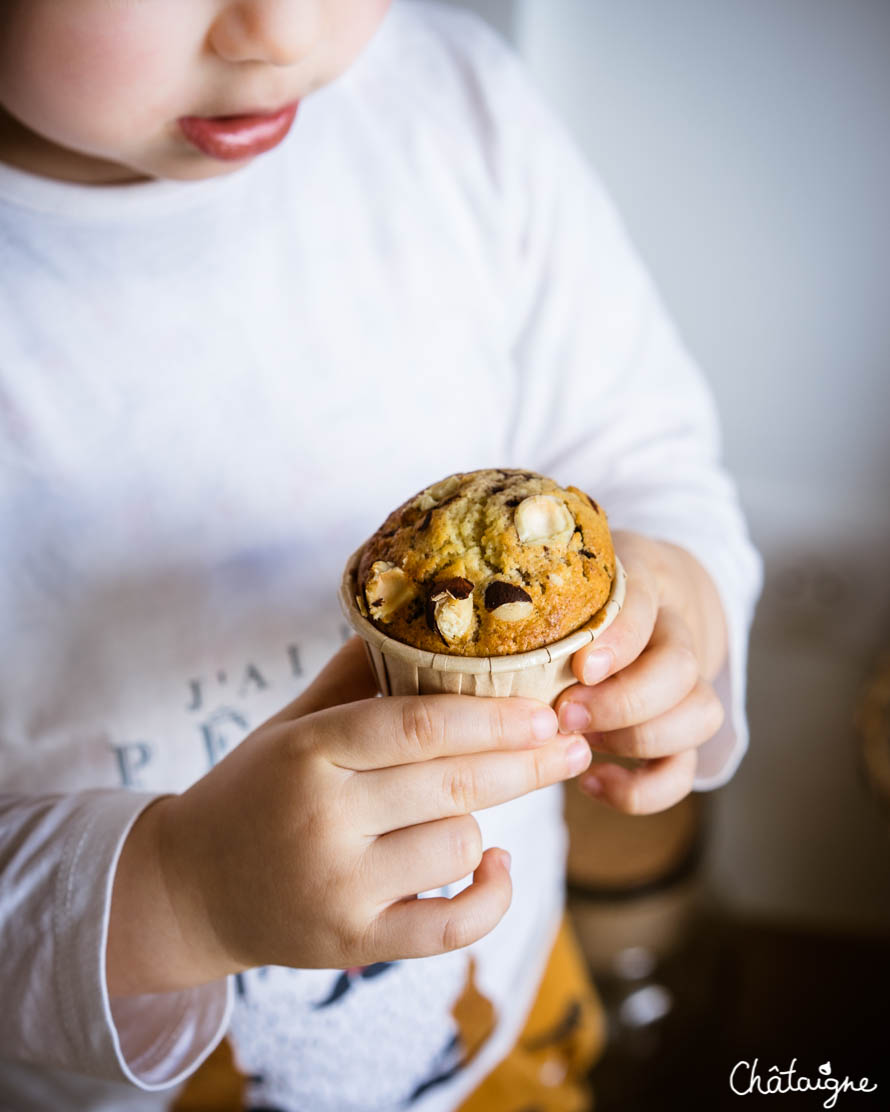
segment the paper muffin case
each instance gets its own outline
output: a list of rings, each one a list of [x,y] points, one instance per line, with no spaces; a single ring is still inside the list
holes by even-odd
[[[426,693],[453,693],[486,696],[519,696],[532,698],[551,704],[564,689],[577,682],[571,668],[571,656],[583,646],[596,640],[614,620],[623,605],[626,588],[626,573],[617,557],[611,592],[605,604],[585,625],[564,638],[540,649],[506,656],[470,657],[425,651],[389,638],[362,615],[357,606],[357,574],[363,546],[349,558],[343,574],[339,596],[343,612],[350,625],[363,640],[381,692],[387,695],[410,695]]]

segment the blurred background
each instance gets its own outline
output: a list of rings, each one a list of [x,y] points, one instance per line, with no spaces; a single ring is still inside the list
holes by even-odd
[[[890,658],[879,655],[890,648],[890,398],[890,3],[885,0],[540,0],[461,0],[510,40],[610,191],[688,346],[711,382],[723,419],[726,461],[739,485],[754,540],[765,560],[766,582],[752,637],[749,679],[750,750],[734,781],[704,801],[696,863],[698,883],[736,954],[736,991],[750,991],[751,1032],[790,1026],[789,1057],[816,1012],[824,1019],[813,1038],[888,1020],[887,936],[890,925],[890,812],[881,800],[881,762],[890,763]],[[798,987],[769,992],[793,966]],[[665,846],[673,835],[658,827],[652,835]],[[863,1108],[868,1097],[846,1098]]]

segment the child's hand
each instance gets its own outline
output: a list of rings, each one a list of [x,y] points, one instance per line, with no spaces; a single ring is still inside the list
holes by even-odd
[[[489,932],[506,912],[512,895],[506,854],[496,848],[483,851],[479,827],[471,813],[580,773],[591,761],[584,738],[559,736],[554,710],[533,700],[452,695],[368,698],[375,690],[360,642],[351,640],[304,695],[264,725],[182,795],[162,798],[142,813],[125,844],[115,883],[109,944],[109,982],[113,993],[161,991],[209,980],[250,966],[345,967],[438,953],[467,945]],[[415,899],[415,894],[459,880],[472,871],[475,881],[454,898]]]
[[[715,734],[723,720],[723,708],[711,685],[725,658],[726,636],[722,607],[713,583],[697,561],[683,549],[631,533],[615,533],[615,547],[628,575],[626,602],[619,616],[597,641],[575,653],[572,668],[582,685],[568,688],[557,701],[561,729],[584,732],[595,752],[648,760],[646,764],[632,770],[613,763],[597,763],[579,783],[583,790],[628,813],[648,813],[665,809],[683,798],[692,788],[699,746]]]

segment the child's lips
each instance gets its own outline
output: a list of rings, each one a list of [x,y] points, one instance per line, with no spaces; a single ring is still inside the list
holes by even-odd
[[[272,113],[260,113],[214,117],[186,116],[178,120],[182,133],[189,142],[207,156],[224,161],[237,161],[260,154],[277,146],[287,135],[294,121],[299,102],[293,102]]]

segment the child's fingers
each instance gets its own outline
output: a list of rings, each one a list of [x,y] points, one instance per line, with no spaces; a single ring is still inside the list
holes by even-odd
[[[439,759],[385,769],[367,771],[353,778],[344,786],[355,823],[363,834],[375,835],[449,816],[465,814],[499,804],[578,774],[590,764],[590,749],[583,737],[559,737],[539,748],[512,752],[497,752]]]
[[[616,674],[593,687],[575,686],[562,693],[558,702],[560,726],[566,732],[613,731],[643,723],[666,712],[679,703],[693,690],[699,678],[699,666],[692,646],[691,635],[684,620],[675,611],[659,610],[648,645],[638,657]],[[582,719],[585,711],[589,719]]]
[[[377,694],[378,686],[371,669],[363,643],[358,636],[352,636],[328,662],[307,689],[270,719],[269,723],[279,723],[293,720],[329,707],[371,698]]]
[[[501,919],[509,907],[512,896],[512,887],[509,871],[509,855],[501,849],[490,849],[485,852],[473,878],[473,883],[451,899],[440,897],[399,901],[383,911],[374,924],[372,939],[373,952],[386,955],[375,960],[394,960],[435,955],[464,947],[485,936]]]
[[[650,640],[658,612],[659,600],[656,583],[647,565],[638,561],[632,554],[627,556],[625,567],[628,576],[625,600],[620,612],[611,625],[592,643],[577,651],[572,657],[572,668],[578,682],[589,685],[596,684],[624,668],[638,657]]]
[[[342,767],[359,771],[425,761],[444,756],[457,756],[496,749],[539,745],[557,735],[558,725],[555,712],[543,703],[531,699],[439,694],[414,696],[394,696],[336,707],[321,712],[313,718],[313,746],[327,759]]]
[[[476,819],[471,815],[461,815],[395,831],[377,838],[365,850],[362,862],[362,872],[380,905],[459,881],[477,869],[483,856],[482,835]]]
[[[647,814],[664,810],[683,799],[692,789],[697,762],[697,750],[689,749],[681,753],[653,760],[635,769],[627,769],[612,763],[597,763],[578,781],[581,790],[625,813],[634,814]]]
[[[626,757],[649,759],[667,756],[700,746],[716,734],[724,720],[724,707],[709,683],[703,679],[699,679],[692,691],[678,704],[668,711],[641,724],[589,737],[590,744],[596,750]]]

